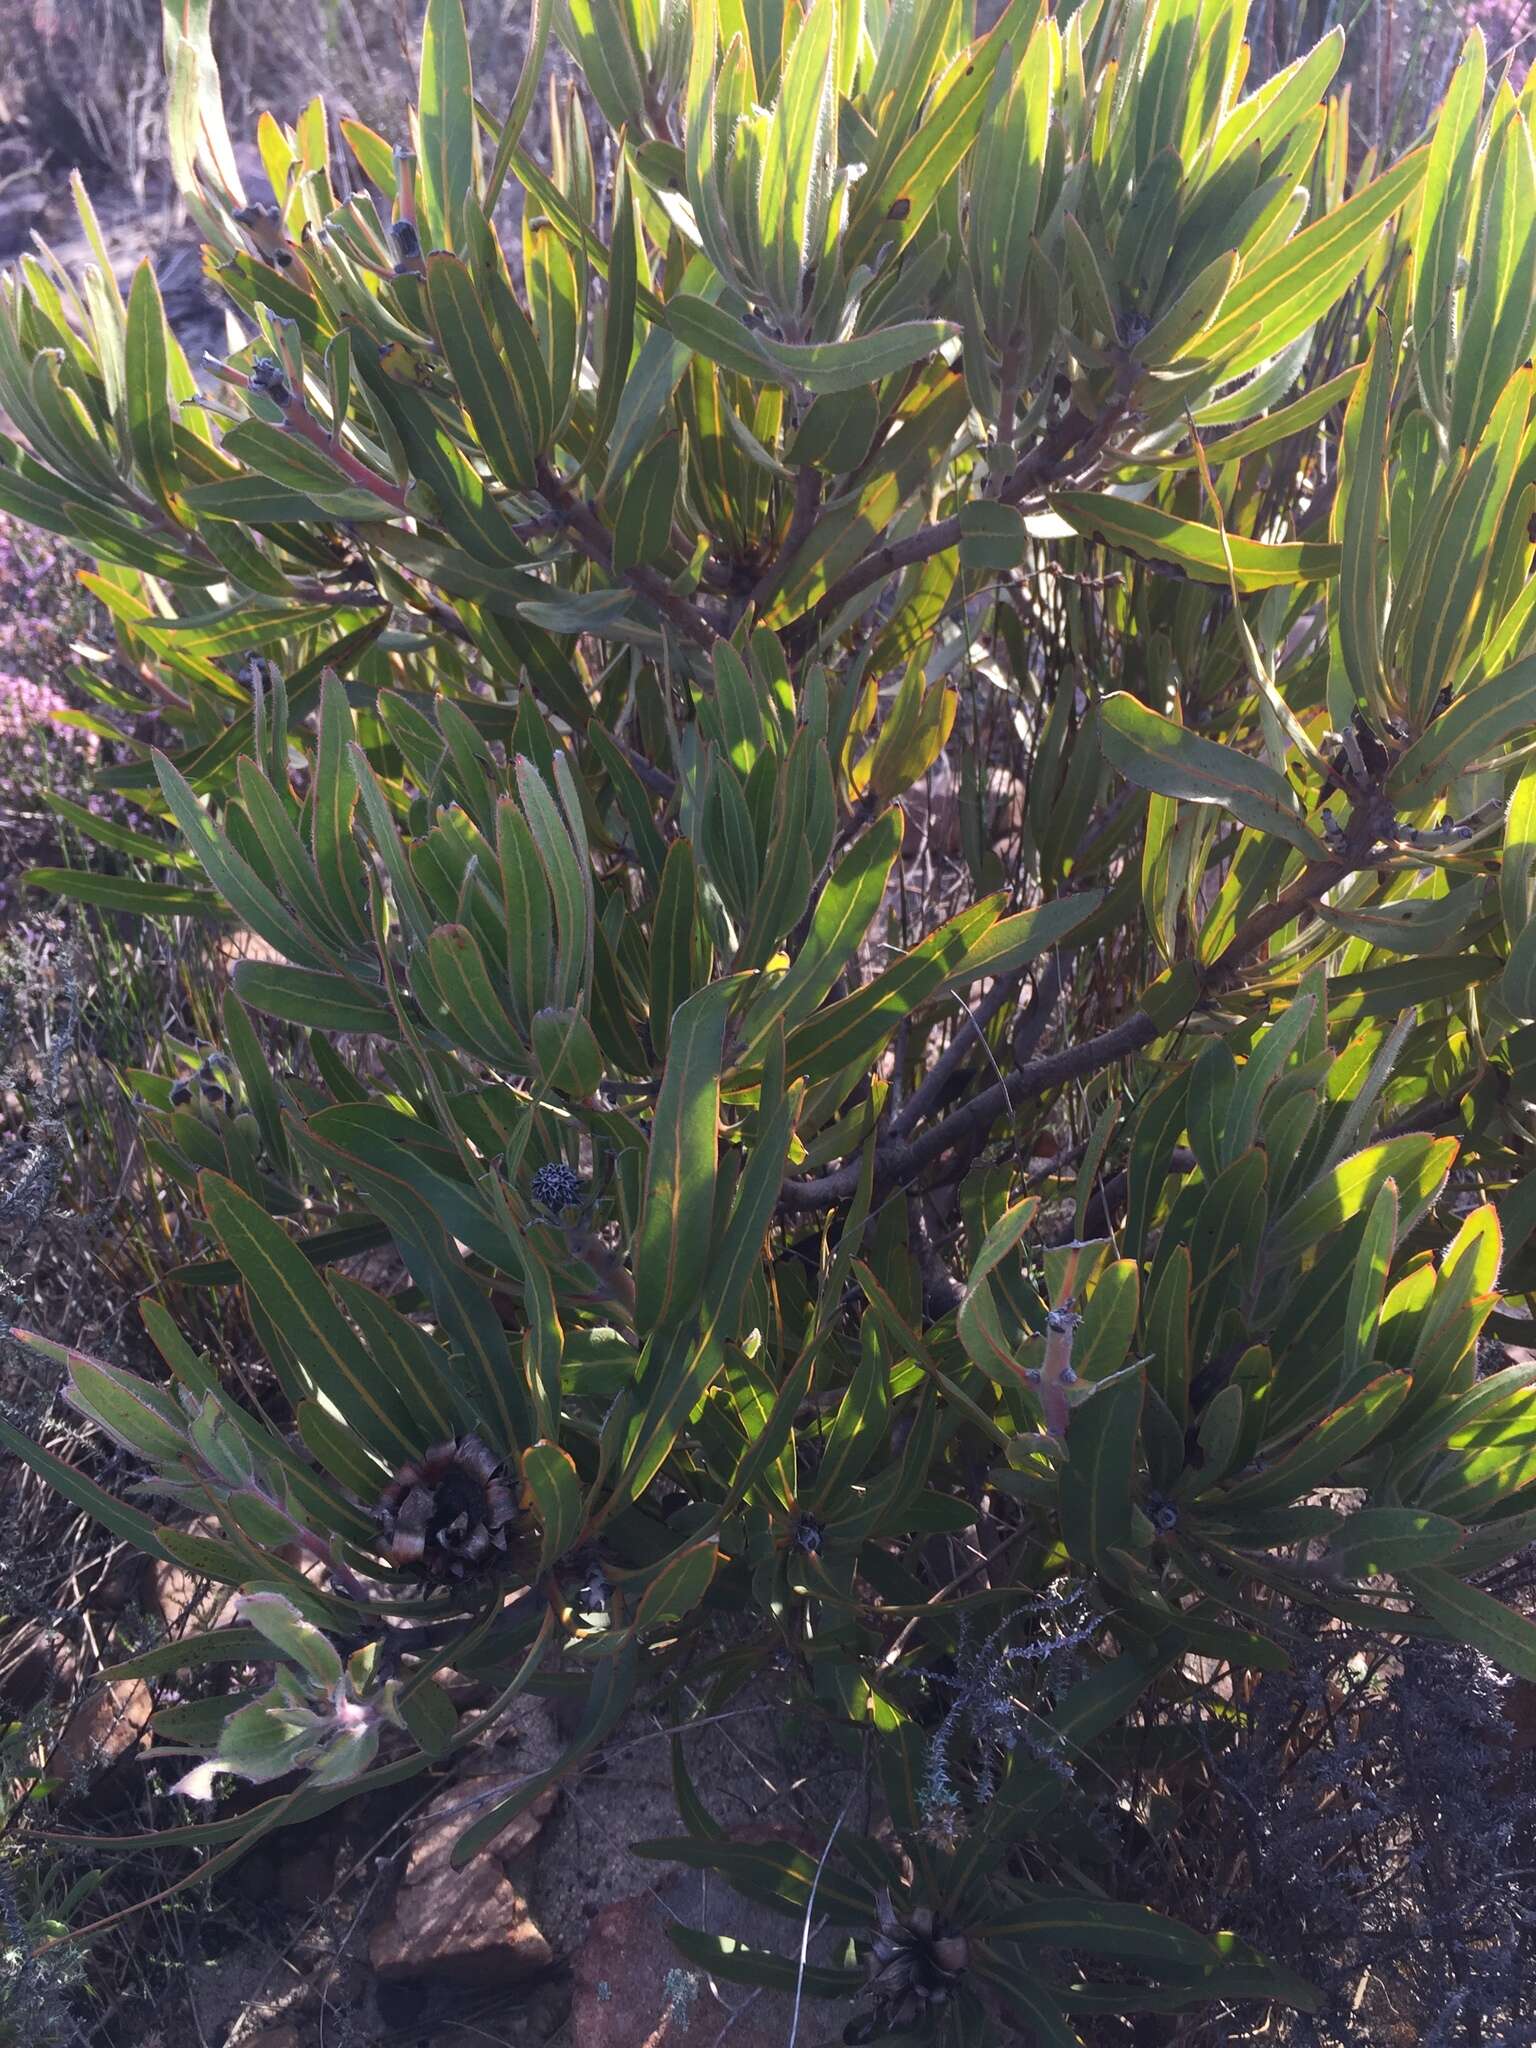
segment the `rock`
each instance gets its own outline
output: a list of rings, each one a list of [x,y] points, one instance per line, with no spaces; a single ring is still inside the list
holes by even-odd
[[[517,1982],[545,1968],[553,1953],[531,1916],[526,1898],[507,1877],[503,1861],[529,1848],[557,1795],[548,1790],[463,1868],[455,1871],[450,1860],[453,1846],[477,1813],[513,1789],[529,1765],[509,1771],[506,1757],[492,1751],[476,1760],[492,1767],[455,1781],[433,1800],[416,1831],[400,1889],[369,1942],[372,1964],[381,1978],[392,1982],[433,1975],[476,1986],[498,1986]]]
[[[370,1958],[379,1977],[388,1982],[431,1976],[485,1989],[514,1984],[544,1969],[553,1958],[548,1944],[529,1916],[526,1902],[507,1880],[494,1857],[482,1854],[458,1871],[442,1865],[420,1883],[402,1884],[384,1920],[375,1928],[370,1941]]]
[[[453,1845],[481,1810],[514,1790],[520,1774],[496,1773],[462,1779],[429,1806],[414,1836],[403,1882],[408,1886],[428,1882],[448,1869]],[[550,1787],[527,1809],[513,1818],[485,1851],[501,1863],[530,1848],[559,1794]],[[470,1799],[482,1803],[469,1807]]]
[[[793,1996],[721,1983],[724,2000],[717,1997],[703,1971],[689,1964],[666,1936],[670,1920],[733,1935],[751,1944],[789,1955],[798,1939],[798,1924],[784,1916],[746,1903],[717,1880],[706,1882],[702,1873],[686,1872],[664,1887],[612,1903],[599,1913],[573,1963],[569,2048],[713,2048],[724,2034],[730,2048],[782,2048],[791,2035]],[[816,2029],[807,2028],[802,2014],[802,2037],[836,2038],[853,2009],[816,2000]],[[838,1938],[834,1931],[812,1942],[810,1960],[832,1962]],[[738,1839],[761,1839],[777,1830],[735,1830]]]
[[[69,1720],[51,1759],[51,1775],[66,1779],[110,1768],[135,1750],[148,1727],[154,1704],[149,1687],[140,1679],[121,1679],[93,1689]]]

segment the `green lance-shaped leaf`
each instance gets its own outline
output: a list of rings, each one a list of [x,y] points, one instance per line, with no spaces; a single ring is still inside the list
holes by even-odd
[[[399,1037],[398,1019],[384,996],[340,975],[299,967],[244,960],[234,969],[233,986],[241,999],[264,1014],[324,1032],[377,1034],[386,1038]]]
[[[1382,1141],[1349,1157],[1317,1179],[1274,1223],[1268,1248],[1268,1260],[1277,1268],[1319,1244],[1372,1204],[1388,1179],[1395,1184],[1404,1212],[1398,1221],[1400,1233],[1413,1225],[1443,1184],[1459,1151],[1456,1139],[1434,1139],[1425,1134],[1410,1133]]]
[[[152,881],[65,868],[38,867],[25,870],[21,878],[25,886],[42,890],[54,896],[140,916],[157,917],[190,916],[217,921],[231,914],[216,892],[184,884]]]
[[[266,872],[278,883],[316,947],[347,951],[347,939],[331,913],[306,846],[291,820],[290,811],[271,782],[246,755],[237,764],[236,779],[243,805],[245,825],[249,828],[247,843],[258,849]],[[232,821],[239,819],[239,811],[231,811]]]
[[[358,1282],[334,1271],[329,1276],[330,1287],[360,1331],[365,1347],[385,1376],[407,1398],[413,1414],[419,1415],[430,1441],[437,1441],[471,1426],[474,1418],[470,1404],[456,1382],[451,1358],[442,1342],[402,1314],[385,1298]]]
[[[643,1353],[639,1385],[639,1406],[629,1423],[617,1480],[599,1519],[608,1520],[640,1496],[663,1467],[692,1414],[725,1365],[725,1348],[710,1335],[698,1342],[683,1329],[654,1336]]]
[[[1518,935],[1511,946],[1500,983],[1500,992],[1504,1001],[1515,1016],[1523,1020],[1536,1020],[1536,917]]]
[[[1331,544],[1316,542],[1269,543],[1229,533],[1224,551],[1222,537],[1214,528],[1166,512],[1157,507],[1104,493],[1059,493],[1050,498],[1051,506],[1080,534],[1148,560],[1171,564],[1193,580],[1229,586],[1227,551],[1239,591],[1258,591],[1326,580],[1340,573],[1340,550]]]
[[[1416,810],[1431,802],[1475,762],[1493,758],[1510,737],[1536,723],[1536,654],[1516,662],[1500,673],[1469,686],[1435,719],[1395,765],[1388,778],[1389,791],[1404,810]]]
[[[505,1062],[515,1067],[524,1057],[524,1049],[492,979],[480,943],[465,925],[446,925],[433,930],[426,949],[431,981],[447,1013],[447,1023],[457,1042],[489,1063]]]
[[[805,939],[790,969],[766,988],[747,1011],[745,1059],[751,1060],[779,1018],[792,1025],[810,1016],[826,998],[862,939],[882,901],[901,842],[903,823],[901,811],[892,805],[849,848],[823,886]]]
[[[1528,354],[1536,325],[1536,162],[1527,125],[1519,109],[1510,108],[1502,117],[1495,110],[1495,139],[1481,167],[1478,220],[1472,244],[1451,394],[1450,438],[1453,445],[1464,449],[1481,435],[1515,370]]]
[[[710,1536],[683,1547],[663,1563],[644,1589],[633,1620],[638,1632],[682,1619],[702,1600],[712,1581],[719,1561],[719,1537]]]
[[[467,252],[467,216],[477,194],[480,166],[470,50],[462,0],[429,0],[422,36],[419,91],[420,183],[423,237],[427,245]]]
[[[1101,746],[1111,765],[1136,785],[1185,801],[1218,805],[1252,828],[1283,838],[1313,858],[1323,858],[1323,849],[1301,817],[1289,783],[1267,764],[1206,739],[1159,715],[1127,693],[1114,693],[1101,706]]]
[[[823,1457],[816,1476],[816,1502],[824,1508],[844,1498],[848,1490],[863,1474],[887,1438],[890,1413],[890,1367],[877,1323],[872,1316],[863,1325],[860,1360],[823,1441]]]
[[[978,142],[972,187],[968,245],[978,298],[993,345],[1000,348],[1010,341],[1020,321],[1048,145],[1052,107],[1061,72],[1061,37],[1054,21],[1040,21],[1025,51],[997,68]]]
[[[1099,909],[1105,898],[1102,889],[1087,889],[1000,919],[986,930],[967,953],[959,969],[944,986],[947,994],[961,993],[978,979],[1012,974],[1050,950]]]
[[[790,1142],[801,1099],[798,1090],[792,1090],[768,1119],[752,1144],[730,1219],[710,1263],[703,1304],[708,1328],[730,1338],[762,1256],[764,1241],[770,1228],[787,1166]]]
[[[960,533],[959,557],[962,567],[982,571],[1001,571],[1018,566],[1024,561],[1031,545],[1023,517],[1017,507],[979,499],[963,505],[959,511]]]
[[[258,1629],[280,1656],[301,1669],[316,1686],[330,1690],[341,1684],[343,1673],[340,1657],[322,1632],[302,1616],[294,1604],[276,1592],[257,1592],[241,1595],[237,1610],[242,1620]]]
[[[458,1713],[450,1697],[440,1684],[430,1678],[418,1676],[400,1692],[397,1707],[412,1739],[422,1751],[435,1760],[443,1760],[450,1752],[458,1724]]]
[[[371,944],[373,935],[367,911],[366,877],[351,825],[357,802],[357,779],[349,750],[354,730],[343,686],[334,671],[326,670],[322,677],[318,745],[316,754],[311,825],[312,852],[320,884],[336,920],[361,945]]]
[[[752,332],[724,308],[688,293],[677,293],[666,304],[666,324],[675,339],[702,356],[751,379],[801,387],[815,395],[850,394],[923,361],[959,331],[952,323],[934,320],[906,321],[842,342],[786,344]]]
[[[610,125],[616,130],[628,127],[632,134],[645,132],[647,105],[641,53],[635,47],[632,23],[645,17],[639,9],[621,4],[621,0],[565,0],[559,32],[580,64],[586,86]]]
[[[668,433],[642,458],[629,477],[620,496],[613,524],[613,568],[617,574],[661,559],[670,547],[675,504],[681,469],[681,452],[678,434]]]
[[[72,1351],[69,1355],[68,1401],[134,1456],[162,1468],[176,1468],[189,1452],[187,1417],[171,1394],[132,1374]]]
[[[164,312],[152,264],[146,257],[135,273],[128,304],[124,367],[127,421],[135,462],[162,507],[174,517],[180,516],[175,498],[180,481],[169,392],[169,355]]]
[[[183,869],[196,866],[194,856],[176,846],[174,841],[145,832],[138,832],[111,819],[101,817],[52,790],[45,789],[38,792],[47,808],[70,825],[73,830],[97,844],[159,866]]]
[[[653,913],[649,959],[649,1005],[651,1038],[659,1056],[666,1056],[673,1015],[694,989],[693,949],[697,906],[697,873],[691,843],[680,837],[668,849]]]
[[[636,1314],[641,1333],[671,1326],[700,1307],[707,1278],[716,1184],[720,1074],[726,1016],[742,984],[737,978],[709,984],[681,1006],[671,1020],[668,1055],[652,1129],[644,1201],[635,1254]]]
[[[758,847],[751,814],[737,776],[710,751],[706,761],[704,792],[698,824],[704,875],[716,888],[739,927],[747,921],[755,904],[760,878]]]
[[[1294,1003],[1258,1036],[1230,1096],[1230,1108],[1217,1141],[1217,1154],[1222,1165],[1229,1165],[1255,1141],[1265,1097],[1309,1029],[1317,1005],[1315,996],[1307,995]]]
[[[1509,378],[1497,398],[1488,424],[1469,460],[1459,466],[1448,489],[1433,500],[1429,510],[1437,516],[1425,537],[1421,579],[1404,600],[1405,624],[1396,649],[1401,691],[1410,730],[1422,731],[1443,688],[1453,681],[1461,667],[1462,651],[1479,616],[1484,586],[1509,519],[1504,507],[1517,474],[1536,373],[1528,369]]]
[[[718,276],[728,279],[734,275],[734,247],[724,208],[722,169],[729,141],[726,125],[719,117],[723,99],[728,102],[733,89],[732,78],[751,65],[744,44],[733,44],[723,70],[718,65],[721,38],[717,0],[697,0],[690,10],[691,46],[683,127],[686,184],[700,240]]]
[[[1090,342],[1095,333],[1108,343],[1119,342],[1119,324],[1112,293],[1089,237],[1074,214],[1068,212],[1063,221],[1066,274],[1072,289],[1075,306],[1075,327],[1083,342]]]
[[[1341,1384],[1349,1385],[1365,1366],[1372,1353],[1398,1230],[1398,1195],[1395,1183],[1389,1178],[1380,1185],[1371,1205],[1352,1274],[1344,1325],[1344,1346],[1340,1368]]]
[[[634,353],[638,272],[637,226],[627,156],[621,159],[616,175],[612,208],[611,254],[593,432],[594,447],[604,450],[613,429]]]
[[[784,1955],[752,1946],[732,1935],[707,1932],[670,1919],[666,1928],[668,1939],[687,1962],[724,1982],[796,1995],[802,1991],[817,1997],[846,1998],[854,1995],[866,1981],[859,1970],[805,1962],[797,1955]]]
[[[818,262],[825,243],[836,159],[836,71],[838,0],[814,0],[799,21],[784,64],[778,99],[767,131],[757,188],[757,231],[766,277],[780,311],[792,319],[801,311],[803,278]]]
[[[1213,471],[1224,465],[1264,451],[1291,436],[1302,433],[1332,412],[1337,405],[1347,402],[1361,380],[1364,365],[1357,365],[1233,432],[1202,444],[1206,461]],[[1182,451],[1146,458],[1149,467],[1182,468],[1188,464],[1189,454]]]
[[[1072,1364],[1080,1379],[1090,1383],[1106,1380],[1127,1358],[1139,1313],[1140,1276],[1136,1262],[1128,1259],[1113,1262],[1103,1269],[1089,1297],[1073,1347]]]
[[[858,201],[843,258],[849,271],[871,258],[882,245],[904,246],[916,234],[977,137],[1000,62],[1008,50],[1025,51],[1040,10],[1038,0],[1012,0],[991,31],[971,47],[954,52],[922,109],[922,119],[911,122],[894,158],[882,166],[878,157],[872,174],[857,187]],[[926,76],[910,80],[920,102],[929,82]],[[944,9],[921,10],[940,25]]]
[[[1453,1553],[1463,1536],[1461,1525],[1448,1517],[1417,1508],[1397,1507],[1367,1507],[1348,1516],[1342,1527],[1328,1538],[1328,1556],[1347,1576],[1359,1578],[1395,1573],[1403,1569],[1437,1565]]]
[[[1140,1367],[1133,1367],[1103,1383],[1071,1415],[1067,1439],[1068,1459],[1059,1477],[1059,1500],[1063,1541],[1075,1560],[1095,1570],[1108,1563],[1110,1551],[1132,1546],[1132,1512],[1141,1411],[1146,1383]]]
[[[1257,1475],[1233,1483],[1220,1497],[1224,1512],[1282,1506],[1303,1497],[1325,1481],[1335,1478],[1344,1466],[1381,1435],[1409,1393],[1410,1382],[1406,1374],[1391,1373],[1373,1380],[1310,1431],[1288,1452]]]
[[[1336,529],[1341,541],[1341,572],[1337,597],[1340,649],[1357,698],[1375,720],[1382,716],[1386,703],[1383,669],[1383,632],[1386,604],[1387,550],[1382,541],[1386,494],[1389,411],[1398,352],[1395,339],[1384,316],[1379,320],[1366,378],[1357,384],[1345,418]]]
[[[1507,809],[1499,876],[1499,894],[1505,932],[1512,947],[1529,924],[1535,905],[1531,884],[1536,876],[1536,759],[1524,767]]]
[[[523,225],[524,278],[539,347],[548,375],[556,426],[563,424],[572,396],[586,322],[586,265],[578,266],[565,238],[546,217],[525,213]]]
[[[532,1044],[540,1074],[546,1085],[575,1100],[586,1100],[595,1093],[603,1076],[603,1054],[590,1024],[579,1009],[544,1009],[535,1013],[532,1020]]]
[[[1154,369],[1169,367],[1189,353],[1191,347],[1215,319],[1240,269],[1237,253],[1229,251],[1208,263],[1160,317],[1135,351],[1136,359]]]
[[[1454,1640],[1480,1650],[1506,1671],[1527,1679],[1536,1679],[1536,1623],[1490,1595],[1460,1582],[1448,1572],[1429,1566],[1402,1574],[1402,1583],[1424,1611]]]
[[[421,1422],[405,1394],[388,1383],[342,1315],[319,1275],[267,1211],[230,1181],[209,1172],[199,1182],[204,1204],[225,1251],[239,1269],[251,1298],[297,1364],[303,1381],[358,1433],[363,1440],[393,1464],[423,1449]]]
[[[1455,340],[1453,303],[1467,211],[1475,199],[1479,120],[1486,82],[1486,53],[1482,35],[1472,31],[1434,127],[1418,228],[1414,237],[1414,351],[1421,389],[1430,412],[1445,430],[1450,424],[1449,365]]]
[[[1320,904],[1319,916],[1327,925],[1385,951],[1410,956],[1435,954],[1454,944],[1480,911],[1481,884],[1469,883],[1436,897],[1412,895],[1351,910]]]
[[[1267,155],[1291,134],[1298,120],[1315,105],[1333,79],[1345,50],[1344,30],[1335,26],[1309,52],[1278,72],[1227,112],[1211,141],[1207,161],[1212,170],[1255,143],[1262,155]]]
[[[1401,1447],[1405,1469],[1412,1469],[1437,1437],[1442,1447],[1413,1489],[1422,1506],[1470,1523],[1503,1514],[1518,1496],[1528,1496],[1536,1477],[1536,1404],[1525,1378],[1529,1368],[1516,1367],[1482,1381],[1450,1405],[1440,1401]]]
[[[236,851],[210,818],[181,774],[162,753],[154,756],[155,770],[167,803],[189,845],[216,888],[243,922],[292,962],[319,972],[332,968],[336,963],[310,940],[270,887]]]
[[[518,795],[545,872],[554,907],[557,942],[554,992],[562,1008],[576,1004],[588,977],[592,943],[592,915],[590,869],[573,844],[571,830],[532,760],[519,756],[515,769]]]
[[[789,1034],[786,1045],[787,1070],[816,1084],[874,1058],[898,1024],[949,980],[995,920],[997,904],[995,897],[975,906],[938,928],[882,973],[849,996],[810,1017]]]
[[[1228,296],[1219,319],[1201,336],[1201,355],[1221,367],[1224,381],[1273,358],[1329,311],[1366,262],[1381,228],[1413,195],[1426,170],[1428,151],[1423,147],[1406,156],[1339,207],[1245,270]]]
[[[1058,1887],[1033,1885],[1022,1888],[1022,1902],[1000,1922],[984,1922],[974,1930],[977,1939],[1023,1939],[1035,1945],[1072,1949],[1146,1963],[1203,1969],[1220,1962],[1220,1950],[1205,1936],[1146,1907],[1103,1900]]]
[[[438,251],[427,258],[428,299],[433,323],[466,413],[495,476],[510,489],[523,489],[532,483],[537,445],[537,400],[520,389],[500,352],[471,277],[462,260]]]
[[[715,691],[714,702],[726,756],[742,778],[749,776],[765,742],[764,716],[757,685],[740,656],[727,640],[717,640],[711,652]]]
[[[522,1030],[530,1030],[533,1013],[546,1006],[552,977],[555,922],[548,881],[533,836],[513,798],[503,797],[497,803],[496,840],[507,934],[507,972],[513,1012]]]
[[[912,659],[870,752],[855,764],[851,780],[856,793],[866,787],[888,802],[926,775],[947,743],[958,709],[958,694],[952,686],[941,681],[927,686],[922,659]]]
[[[280,486],[283,492],[309,499],[333,519],[376,519],[386,515],[388,501],[361,486],[324,451],[283,428],[252,417],[229,429],[224,435],[224,451]],[[237,497],[226,504],[225,516],[274,519],[304,517],[302,507],[285,507],[282,502],[267,507],[264,502],[244,503]],[[218,509],[209,505],[205,488],[196,501],[200,510]]]
[[[1176,1246],[1163,1268],[1144,1315],[1144,1341],[1150,1355],[1147,1365],[1149,1387],[1156,1392],[1182,1431],[1187,1427],[1191,1369],[1190,1308],[1192,1285],[1192,1261],[1188,1245]]]
[[[548,1572],[577,1542],[583,1519],[583,1490],[571,1455],[553,1442],[541,1441],[527,1448],[521,1460],[522,1481],[540,1534],[539,1572]]]

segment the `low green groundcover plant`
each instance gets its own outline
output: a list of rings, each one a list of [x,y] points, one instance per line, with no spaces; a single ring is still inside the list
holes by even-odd
[[[1536,1535],[1536,1368],[1487,1348],[1525,1328],[1536,1058],[1536,172],[1530,112],[1471,37],[1430,134],[1396,162],[1360,156],[1334,79],[1340,34],[1251,86],[1243,0],[1014,0],[977,36],[968,0],[535,0],[526,69],[510,111],[476,100],[459,0],[431,0],[412,132],[396,141],[313,107],[257,135],[276,205],[248,202],[223,125],[204,0],[167,0],[174,169],[230,320],[227,354],[193,377],[144,265],[121,297],[82,193],[94,269],[23,257],[0,302],[1,507],[87,550],[122,659],[81,672],[106,733],[152,709],[162,735],[101,775],[175,838],[76,815],[116,865],[32,879],[105,910],[232,920],[252,934],[224,1004],[222,1046],[173,1075],[132,1073],[160,1186],[206,1240],[175,1286],[238,1290],[267,1365],[235,1375],[146,1302],[159,1381],[18,1332],[142,1473],[133,1506],[0,1424],[0,1438],[123,1539],[240,1591],[236,1621],[140,1655],[118,1675],[257,1673],[161,1711],[157,1746],[211,1810],[165,1832],[215,1870],[260,1836],[443,1763],[529,1686],[577,1686],[586,1704],[562,1761],[465,1827],[461,1860],[600,1746],[632,1702],[686,1668],[709,1709],[766,1688],[871,1778],[875,1832],[840,1823],[824,1853],[729,1838],[675,1763],[685,1837],[652,1846],[785,1913],[782,1954],[675,1927],[678,1948],[717,1977],[854,2001],[845,2039],[1074,2042],[1093,2014],[1311,1994],[1234,1938],[1124,1902],[1082,1784],[1115,1774],[1127,1717],[1226,1673],[1229,1723],[1301,1605],[1401,1640],[1452,1639],[1536,1677],[1536,1626],[1477,1584]],[[547,164],[521,146],[554,17],[586,90],[558,98]],[[803,1966],[800,1931],[816,1915],[848,1935],[843,1964]],[[482,1679],[491,1704],[456,1715],[447,1672]],[[273,1789],[221,1814],[229,1775]],[[273,1063],[274,1019],[308,1055]]]

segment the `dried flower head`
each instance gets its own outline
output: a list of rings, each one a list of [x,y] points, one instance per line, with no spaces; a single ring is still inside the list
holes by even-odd
[[[493,1566],[508,1550],[508,1531],[517,1519],[517,1505],[498,1458],[480,1438],[472,1433],[431,1446],[420,1459],[401,1466],[374,1510],[391,1564],[426,1581],[461,1581]]]
[[[249,375],[250,389],[267,397],[279,406],[286,406],[293,398],[293,391],[281,366],[274,358],[263,355],[253,359]]]
[[[586,1192],[586,1184],[580,1175],[563,1162],[555,1161],[540,1166],[532,1176],[531,1191],[536,1202],[554,1216],[581,1204]]]
[[[894,2028],[919,2025],[937,2015],[955,1997],[969,1960],[967,1939],[924,1906],[899,1915],[888,1892],[881,1893],[877,1901],[878,1929],[865,1957],[867,1988],[873,1999],[873,2012],[851,2023],[843,2035],[846,2043],[869,2041]]]

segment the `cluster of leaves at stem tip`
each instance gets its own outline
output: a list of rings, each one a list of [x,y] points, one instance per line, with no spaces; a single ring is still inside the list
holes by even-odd
[[[227,920],[252,934],[224,1002],[221,1048],[177,1075],[134,1073],[152,1168],[203,1244],[143,1312],[166,1367],[158,1380],[21,1333],[144,1475],[130,1503],[1,1426],[4,1441],[122,1538],[241,1591],[236,1619],[122,1668],[257,1670],[258,1689],[162,1710],[154,1754],[187,1753],[192,1795],[243,1775],[271,1796],[171,1837],[210,1856],[449,1758],[527,1686],[578,1689],[587,1702],[561,1763],[466,1828],[461,1858],[587,1757],[658,1676],[690,1670],[709,1710],[766,1687],[875,1786],[873,1833],[840,1827],[828,1856],[728,1840],[676,1762],[686,1839],[656,1845],[786,1913],[784,1956],[673,1928],[714,1975],[856,2000],[850,2034],[1074,2041],[1077,2014],[1309,1993],[1239,1943],[1123,1902],[1087,1809],[1129,1720],[1193,1701],[1192,1658],[1243,1676],[1279,1666],[1298,1604],[1401,1637],[1453,1638],[1536,1677],[1536,1628],[1475,1583],[1536,1532],[1536,1366],[1480,1372],[1479,1339],[1520,1333],[1536,1201],[1536,578],[1536,171],[1530,114],[1473,34],[1426,137],[1390,163],[1353,142],[1337,34],[1255,83],[1241,0],[1013,0],[981,35],[960,0],[539,0],[511,109],[477,100],[459,0],[431,0],[410,134],[395,141],[315,105],[256,136],[275,204],[249,203],[223,123],[205,0],[167,0],[173,167],[230,326],[225,355],[190,368],[144,264],[122,294],[82,189],[91,267],[23,256],[0,297],[1,508],[82,548],[118,646],[78,674],[143,829],[64,804],[103,862],[31,881],[107,912]],[[266,1363],[237,1377],[178,1333],[177,1292],[237,1288]],[[553,25],[586,89],[555,96],[547,162],[523,144]],[[802,1968],[794,1925],[814,1912],[848,1935],[842,1963]],[[492,1705],[456,1714],[447,1671],[483,1680]]]

